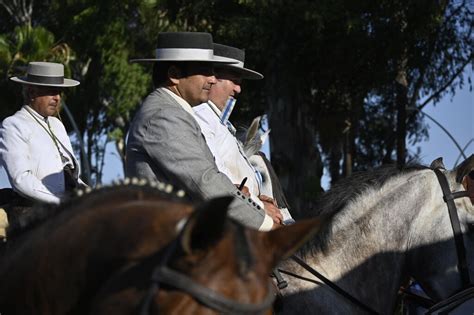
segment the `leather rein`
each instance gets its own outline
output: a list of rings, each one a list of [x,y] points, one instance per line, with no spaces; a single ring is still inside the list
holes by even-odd
[[[412,293],[408,293],[414,300],[418,300],[420,304],[429,308],[428,314],[441,306],[461,297],[473,294],[474,288],[470,277],[466,255],[466,250],[459,220],[458,212],[454,200],[459,198],[470,197],[468,190],[464,191],[451,192],[448,181],[444,173],[438,168],[433,169],[437,177],[443,193],[443,199],[447,205],[452,228],[453,230],[454,238],[458,260],[458,266],[459,274],[461,279],[462,287],[459,291],[446,299],[437,303],[433,300]],[[294,254],[291,258],[302,267],[331,288],[343,297],[361,309],[371,314],[380,314],[370,307],[325,277]],[[297,275],[298,278],[308,281],[314,281]],[[283,270],[278,271],[290,275],[297,276]]]
[[[149,314],[152,301],[160,289],[160,284],[164,284],[179,290],[188,294],[204,305],[220,313],[227,314],[244,314],[255,315],[260,314],[269,309],[272,305],[276,297],[271,280],[269,278],[268,287],[268,292],[264,299],[259,303],[245,303],[239,302],[224,296],[218,292],[208,288],[198,283],[193,279],[185,274],[178,271],[174,270],[167,266],[168,261],[172,253],[177,246],[180,238],[178,237],[169,246],[159,264],[155,268],[152,274],[151,280],[151,284],[141,304],[140,315],[145,315]]]

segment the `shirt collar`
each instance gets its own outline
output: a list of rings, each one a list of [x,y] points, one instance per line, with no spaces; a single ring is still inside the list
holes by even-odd
[[[207,103],[209,106],[213,111],[219,118],[220,120],[221,114],[222,112],[218,109],[216,105],[210,100]]]
[[[170,90],[168,88],[163,87],[159,88],[157,88],[164,91],[170,95],[175,101],[177,101],[180,106],[187,112],[194,117],[195,117],[195,115],[190,104],[182,98],[174,93]]]
[[[44,122],[47,123],[48,119],[48,117],[44,117],[35,111],[32,107],[28,105],[24,105],[23,107],[36,118],[39,120]]]
[[[214,113],[215,114],[216,114],[219,119],[219,121],[221,120],[221,116],[222,112],[221,112],[218,107],[217,109],[216,103],[215,105],[211,100],[207,101],[207,105],[209,105],[209,107]]]

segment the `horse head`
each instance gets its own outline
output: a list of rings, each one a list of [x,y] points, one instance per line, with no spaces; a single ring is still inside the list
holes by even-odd
[[[434,160],[430,167],[435,171],[429,174],[430,179],[427,185],[432,191],[428,204],[422,207],[428,211],[421,211],[411,229],[414,233],[412,239],[418,248],[411,258],[413,265],[417,266],[412,274],[415,279],[419,281],[429,296],[436,300],[442,300],[474,284],[474,155],[472,155],[453,170],[446,170],[441,159]],[[419,261],[429,261],[429,264],[420,265]]]
[[[304,221],[268,232],[261,232],[247,228],[227,217],[227,210],[232,198],[223,197],[208,201],[197,207],[185,222],[180,222],[181,229],[180,234],[153,258],[153,267],[136,265],[133,273],[127,272],[117,275],[115,280],[102,290],[102,294],[97,298],[99,302],[94,314],[132,314],[136,307],[129,310],[122,305],[127,301],[141,309],[141,314],[166,314],[170,313],[193,314],[214,314],[227,313],[250,314],[270,314],[275,295],[269,274],[279,261],[290,256],[299,246],[315,233],[319,226],[318,220]],[[129,287],[140,287],[145,283],[149,283],[151,278],[152,285],[139,295],[127,294]],[[124,286],[122,279],[134,279],[135,284]]]

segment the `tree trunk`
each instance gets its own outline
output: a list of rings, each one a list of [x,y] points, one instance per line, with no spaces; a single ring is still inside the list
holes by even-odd
[[[396,79],[396,97],[397,123],[397,166],[400,168],[404,166],[406,161],[406,145],[407,123],[406,125],[408,94],[408,85],[406,71],[406,54],[404,53],[399,62],[398,71]]]
[[[270,134],[271,140],[271,161],[280,180],[291,208],[292,215],[296,218],[304,217],[313,207],[316,197],[321,191],[322,163],[320,153],[316,145],[314,129],[309,120],[308,115],[304,113],[303,106],[296,98],[291,95],[291,88],[278,83],[277,77],[266,77],[267,85],[266,84],[267,98],[270,106],[269,117],[269,123],[272,130]]]

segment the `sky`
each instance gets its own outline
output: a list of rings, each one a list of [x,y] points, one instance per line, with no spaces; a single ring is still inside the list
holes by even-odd
[[[469,87],[466,84],[462,89],[458,90],[454,96],[448,94],[437,104],[430,103],[422,110],[427,114],[433,118],[445,128],[446,128],[463,149],[467,144],[468,146],[465,150],[466,157],[474,153],[474,91],[469,91]],[[430,120],[427,119],[429,130],[429,139],[414,146],[408,146],[408,150],[415,152],[418,146],[421,150],[421,162],[428,166],[435,158],[442,157],[446,167],[452,169],[460,154],[460,152],[454,143],[442,129]],[[111,183],[113,180],[123,178],[123,172],[120,160],[114,148],[113,143],[107,146],[104,169],[103,184]],[[0,167],[0,188],[10,187],[9,183],[4,170]],[[465,73],[466,82],[468,76],[473,80],[473,71],[470,67]],[[325,175],[322,181],[323,188],[327,189],[329,180]]]

